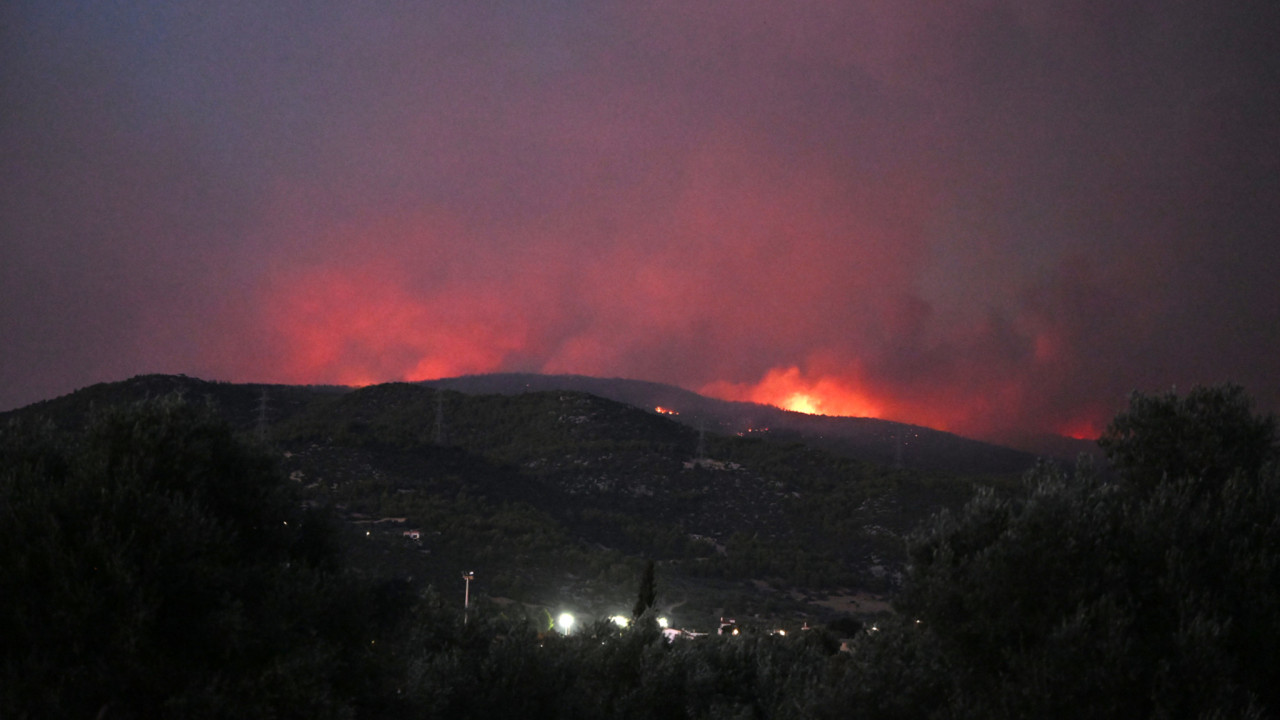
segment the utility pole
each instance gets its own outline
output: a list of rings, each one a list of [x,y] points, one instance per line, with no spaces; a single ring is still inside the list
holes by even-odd
[[[467,571],[461,574],[465,582],[464,599],[464,625],[467,621],[467,617],[469,606],[469,586],[475,575],[473,571]]]

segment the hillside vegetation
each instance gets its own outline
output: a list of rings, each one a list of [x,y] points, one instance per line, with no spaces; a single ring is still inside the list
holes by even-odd
[[[1239,387],[1198,388],[1186,396],[1136,396],[1103,437],[1113,472],[1043,464],[1013,484],[973,481],[874,466],[798,445],[700,433],[652,413],[578,392],[472,397],[408,384],[355,391],[220,385],[184,378],[148,377],[89,390],[0,417],[0,638],[0,715],[7,717],[498,717],[1159,717],[1271,717],[1280,704],[1274,648],[1280,637],[1280,493],[1274,417],[1257,417]],[[668,641],[658,632],[658,615],[711,636]],[[565,637],[551,627],[562,609],[580,614],[578,629]],[[894,613],[871,613],[870,607],[868,589],[893,595]],[[462,570],[474,570],[470,609],[461,610]],[[741,633],[717,636],[709,625],[728,613]],[[624,630],[605,618],[644,611]]]
[[[897,585],[905,558],[904,534],[941,507],[958,507],[973,491],[975,480],[943,473],[885,467],[772,437],[703,434],[666,416],[580,392],[551,391],[472,396],[403,382],[352,390],[210,383],[183,377],[149,376],[97,387],[24,410],[20,415],[45,418],[68,431],[88,423],[91,409],[173,394],[208,408],[266,447],[309,507],[327,510],[343,523],[343,552],[372,576],[405,579],[415,587],[458,588],[460,571],[475,571],[477,598],[496,598],[536,612],[566,608],[599,618],[629,607],[632,580],[645,559],[657,560],[666,581],[665,610],[688,628],[713,629],[721,616],[758,617],[762,623],[819,621],[843,614],[869,615],[884,607],[877,599]],[[980,483],[1009,486],[1008,477],[983,476]]]

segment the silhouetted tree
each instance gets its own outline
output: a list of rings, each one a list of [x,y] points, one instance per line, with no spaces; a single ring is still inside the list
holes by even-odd
[[[648,560],[640,582],[637,601],[633,609],[633,617],[640,618],[646,611],[654,606],[656,602],[655,569],[655,564],[653,560]]]
[[[84,435],[41,434],[11,426],[0,431],[0,650],[0,715],[7,717],[55,717],[328,716],[343,710],[360,691],[351,685],[365,644],[359,592],[330,573],[332,547],[322,526],[300,510],[269,457],[235,437],[229,427],[202,408],[167,398],[100,414]]]
[[[1267,462],[1275,459],[1277,421],[1274,415],[1256,415],[1250,398],[1239,385],[1226,384],[1217,386],[1193,388],[1184,398],[1172,392],[1151,396],[1136,392],[1131,396],[1128,409],[1114,417],[1099,441],[1109,460],[1127,481],[1147,491],[1164,479],[1177,480],[1189,478],[1208,486],[1220,486],[1235,471],[1255,476]]]
[[[1269,717],[1280,708],[1280,662],[1273,651],[1280,638],[1280,476],[1266,461],[1274,444],[1273,421],[1252,416],[1246,397],[1231,386],[1150,400],[1139,396],[1108,432],[1121,482],[1105,482],[1087,464],[1070,473],[1046,464],[1028,474],[1025,496],[1011,498],[983,491],[957,514],[942,514],[909,542],[910,572],[896,605],[907,624],[902,631],[921,661],[942,674],[947,717]],[[920,716],[938,708],[917,707]]]

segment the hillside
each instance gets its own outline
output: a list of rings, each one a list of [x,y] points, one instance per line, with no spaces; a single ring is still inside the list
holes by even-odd
[[[567,608],[589,616],[607,616],[629,608],[644,558],[659,564],[660,605],[675,621],[704,629],[724,615],[796,620],[875,612],[879,596],[893,587],[903,567],[903,535],[938,508],[957,505],[970,494],[975,481],[955,474],[874,464],[787,439],[804,437],[800,431],[735,434],[701,419],[702,432],[667,416],[585,392],[533,390],[514,394],[467,394],[415,384],[390,384],[357,389],[212,383],[181,376],[144,376],[120,383],[101,384],[6,415],[40,417],[72,433],[98,408],[174,393],[210,406],[240,431],[271,445],[282,472],[295,481],[301,503],[329,510],[343,523],[346,553],[368,574],[461,594],[460,571],[474,571],[473,598],[536,614]],[[690,407],[696,396],[667,398]],[[988,475],[983,483],[1008,482]]]
[[[1115,426],[1138,431],[1106,438],[1114,473],[1041,465],[1010,488],[981,491],[964,506],[905,535],[931,509],[955,506],[975,488],[967,478],[871,465],[798,444],[694,431],[663,415],[576,391],[474,396],[403,383],[348,390],[222,385],[181,377],[151,376],[90,389],[0,417],[0,569],[6,654],[0,704],[9,716],[329,716],[336,702],[358,717],[460,716],[486,698],[477,716],[588,717],[926,717],[940,708],[975,707],[974,717],[1038,717],[1085,702],[1092,717],[1172,716],[1185,706],[1204,716],[1265,717],[1280,699],[1273,693],[1279,492],[1275,416],[1257,416],[1239,386],[1196,389],[1186,398],[1137,396]],[[639,621],[624,629],[612,620],[638,606]],[[714,633],[724,617],[734,618],[732,632]],[[553,627],[566,610],[579,620]],[[239,433],[217,413],[239,418]]]
[[[1035,438],[1027,444],[1034,452],[1013,449],[915,425],[871,418],[816,416],[753,403],[726,401],[705,397],[681,388],[657,383],[615,378],[610,379],[573,375],[544,375],[511,373],[476,375],[430,381],[425,385],[473,394],[515,394],[538,391],[576,390],[646,409],[662,408],[676,412],[669,417],[692,428],[702,427],[723,434],[767,434],[774,439],[802,442],[840,455],[886,465],[960,473],[1000,475],[1023,472],[1034,465],[1038,455],[1073,460],[1078,453],[1092,451],[1094,443],[1063,438]]]

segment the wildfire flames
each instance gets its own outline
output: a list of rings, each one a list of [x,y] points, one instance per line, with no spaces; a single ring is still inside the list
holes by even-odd
[[[393,380],[417,381],[473,373],[502,372],[514,358],[528,360],[547,350],[526,316],[512,312],[495,294],[472,297],[462,304],[449,292],[419,293],[391,267],[374,264],[364,267],[299,269],[278,278],[262,305],[278,381],[364,385]],[[757,382],[716,381],[697,389],[704,395],[725,400],[759,403],[811,415],[880,418],[912,422],[943,430],[981,432],[981,423],[974,423],[975,403],[969,398],[934,394],[913,398],[871,390],[856,368],[832,368],[828,362],[825,371],[793,365],[772,368]],[[543,372],[600,372],[608,362],[598,356],[598,343],[569,341],[562,343],[560,353],[530,369]],[[1057,425],[1056,433],[1079,439],[1098,437],[1100,424],[1087,416]],[[658,405],[653,411],[662,415],[680,415],[675,409]],[[1090,415],[1106,417],[1105,407]],[[991,401],[991,413],[1002,403]]]
[[[839,379],[825,376],[814,379],[805,377],[797,366],[772,369],[759,383],[754,385],[717,382],[702,388],[702,393],[720,399],[760,403],[807,414],[858,417],[880,417],[883,411],[881,405]]]

